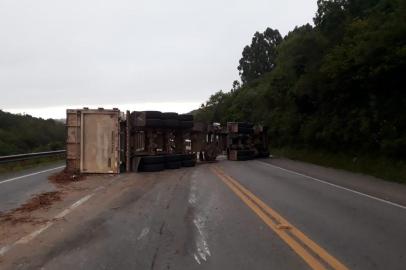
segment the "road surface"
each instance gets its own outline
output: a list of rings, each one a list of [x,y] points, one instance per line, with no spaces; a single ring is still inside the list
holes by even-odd
[[[16,172],[0,174],[0,212],[4,212],[16,208],[24,202],[34,195],[49,191],[55,190],[54,186],[48,182],[48,176],[63,168],[65,161],[58,161],[60,162],[55,162]]]
[[[261,160],[237,162],[223,160],[216,163],[199,165],[194,168],[186,168],[155,173],[123,174],[112,178],[111,184],[95,190],[81,201],[80,205],[62,219],[53,220],[19,243],[8,247],[0,263],[1,269],[212,269],[406,269],[406,208],[401,203],[401,194],[406,195],[404,186],[384,181],[385,190],[396,190],[393,196],[384,191],[373,192],[367,184],[368,179],[363,179],[357,189],[348,186],[352,184],[339,179],[342,173],[334,170],[318,172],[318,177],[304,175],[303,164],[296,164],[298,171],[294,172],[295,162],[283,165],[273,161]],[[309,165],[309,174],[316,173],[313,166]],[[355,174],[348,174],[349,177],[364,178]]]

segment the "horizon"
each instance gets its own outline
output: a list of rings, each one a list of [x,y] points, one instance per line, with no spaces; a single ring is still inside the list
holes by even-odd
[[[25,115],[29,115],[37,118],[48,119],[52,119],[57,120],[66,118],[66,109],[81,109],[87,107],[90,109],[95,109],[99,108],[110,109],[117,108],[121,111],[127,111],[125,110],[136,111],[157,111],[183,113],[188,113],[199,108],[202,103],[190,102],[145,102],[147,103],[122,104],[118,105],[106,104],[101,104],[97,105],[93,104],[86,104],[63,106],[56,106],[40,108],[11,109],[4,109],[0,108],[0,110],[4,112],[8,112],[14,114]]]
[[[121,0],[117,1],[59,2],[45,0],[34,3],[23,1],[8,1],[0,3],[0,31],[3,41],[0,45],[0,86],[2,94],[1,109],[15,113],[24,113],[39,117],[60,117],[68,107],[80,107],[84,104],[88,107],[105,107],[112,104],[119,108],[126,104],[134,104],[143,109],[186,111],[197,108],[209,98],[212,93],[220,90],[227,91],[232,88],[233,81],[239,79],[238,64],[244,47],[249,44],[255,32],[262,32],[268,27],[278,30],[283,36],[296,27],[312,22],[317,9],[316,0],[273,2],[263,0],[223,2],[211,1],[197,3],[181,0],[169,2],[134,1]]]

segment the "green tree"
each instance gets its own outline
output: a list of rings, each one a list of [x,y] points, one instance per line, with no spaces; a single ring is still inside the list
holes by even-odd
[[[277,46],[282,42],[282,38],[278,30],[274,30],[268,27],[263,33],[256,32],[253,38],[250,46],[246,46],[242,53],[242,58],[240,59],[238,68],[243,84],[248,83],[273,70],[275,66],[275,62],[277,54]]]

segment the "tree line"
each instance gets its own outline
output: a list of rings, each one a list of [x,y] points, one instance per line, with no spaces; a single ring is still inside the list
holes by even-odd
[[[41,118],[36,118],[29,115],[25,115],[13,114],[0,110],[0,156],[45,151],[65,149],[65,127],[64,123],[51,119],[45,120]]]
[[[255,32],[250,45],[244,48],[238,66],[241,82],[235,81],[230,91],[218,91],[194,113],[197,120],[210,122],[249,121],[268,125],[272,147],[291,147],[326,150],[332,152],[344,152],[355,155],[367,155],[372,154],[399,159],[406,159],[406,43],[406,0],[317,0],[318,8],[314,18],[314,25],[307,24],[293,29],[283,38],[278,30],[268,28],[263,33]]]

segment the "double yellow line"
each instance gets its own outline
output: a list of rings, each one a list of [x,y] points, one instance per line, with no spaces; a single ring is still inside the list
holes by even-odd
[[[324,249],[317,244],[290,223],[274,210],[267,205],[247,189],[217,166],[213,165],[210,169],[216,175],[249,207],[253,212],[259,216],[262,221],[266,224],[295,252],[313,269],[321,270],[326,269],[347,270],[348,268],[331,255]]]

